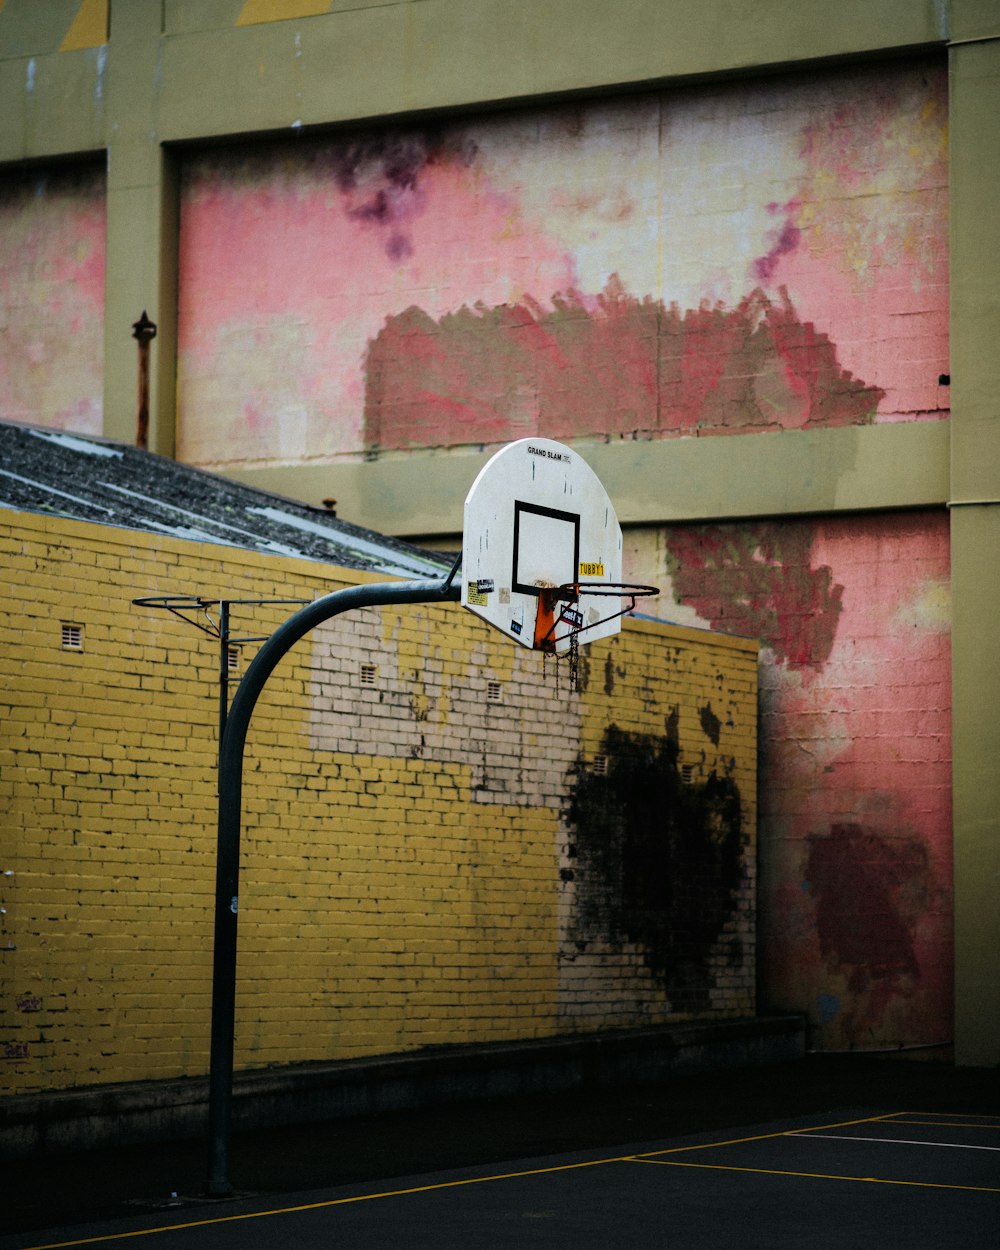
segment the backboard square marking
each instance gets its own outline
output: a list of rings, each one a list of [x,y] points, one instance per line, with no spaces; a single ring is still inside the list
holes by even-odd
[[[558,586],[574,580],[574,571],[579,563],[580,515],[515,500],[512,583],[513,589],[520,593],[535,594],[540,587]]]

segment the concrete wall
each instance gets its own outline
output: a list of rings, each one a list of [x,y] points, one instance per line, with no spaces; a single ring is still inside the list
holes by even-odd
[[[21,176],[21,163],[98,154],[108,160],[102,417],[107,434],[134,437],[136,353],[130,327],[145,307],[160,327],[153,349],[151,446],[170,455],[185,437],[185,393],[192,440],[208,406],[260,456],[238,472],[300,498],[337,497],[344,514],[396,533],[440,535],[457,531],[464,487],[484,457],[477,444],[412,449],[398,371],[369,381],[356,357],[353,375],[319,369],[304,395],[283,376],[277,432],[259,398],[275,381],[266,350],[274,333],[298,366],[316,346],[342,364],[342,343],[320,319],[272,309],[261,323],[231,324],[223,351],[212,323],[180,353],[192,369],[176,381],[181,204],[192,230],[201,173],[234,167],[233,139],[267,140],[299,161],[313,139],[343,145],[347,136],[437,133],[498,136],[521,119],[578,116],[592,126],[548,141],[565,179],[570,149],[588,158],[601,149],[592,124],[657,101],[667,123],[686,105],[729,99],[706,121],[690,167],[711,174],[714,154],[743,132],[766,158],[734,183],[704,181],[701,200],[665,161],[660,189],[686,188],[690,244],[665,267],[644,233],[660,206],[625,236],[618,258],[645,257],[641,277],[610,293],[598,282],[565,306],[593,352],[595,307],[629,324],[675,316],[687,347],[716,258],[765,290],[753,313],[771,341],[759,395],[733,403],[728,424],[692,402],[683,414],[706,432],[754,429],[763,404],[777,427],[756,437],[676,437],[659,397],[632,426],[616,411],[612,431],[643,430],[639,439],[581,438],[585,452],[637,536],[669,524],[737,522],[851,512],[874,542],[883,509],[910,511],[926,525],[920,545],[936,551],[948,513],[952,597],[956,1051],[960,1062],[998,1063],[1000,1030],[996,707],[1000,675],[983,643],[1000,611],[994,577],[997,484],[996,223],[1000,33],[994,0],[762,3],[737,19],[726,0],[689,6],[654,0],[424,0],[419,3],[300,4],[290,0],[168,0],[160,6],[107,0],[7,0],[0,10],[0,159]],[[495,161],[483,175],[534,252],[532,276],[546,277],[538,307],[491,286],[525,267],[508,243],[456,299],[435,308],[437,278],[366,332],[379,362],[392,363],[406,329],[426,380],[434,378],[430,347],[440,342],[448,385],[464,378],[483,417],[479,370],[461,368],[460,330],[498,320],[498,309],[520,307],[525,330],[566,337],[544,298],[568,287],[559,263],[592,258],[583,237],[566,246],[566,222],[585,222],[579,184],[573,209],[530,216],[537,180],[499,178]],[[368,256],[405,269],[403,235],[390,229],[387,207],[408,211],[414,240],[430,219],[412,195],[354,202],[356,237]],[[504,433],[524,415],[540,362],[532,352],[487,358],[516,379],[497,427],[494,394],[475,434]],[[622,184],[619,128],[588,211],[602,255],[623,229],[613,189]],[[720,192],[744,184],[755,190],[734,230],[703,230],[700,215],[718,225]],[[814,420],[811,405],[791,403],[820,375],[846,425]],[[782,318],[800,335],[814,327],[804,372],[790,366],[773,331]],[[797,153],[789,142],[794,91],[828,95],[827,113],[814,104]],[[662,358],[640,334],[624,380],[632,384]],[[723,327],[738,328],[744,285],[721,291]],[[906,103],[897,85],[931,67],[923,101]],[[513,172],[540,146],[492,143]],[[702,276],[677,297],[677,259],[702,263]],[[879,1035],[875,1042],[938,1041],[936,1015],[911,1036]],[[246,377],[225,362],[249,340],[265,354],[245,353]],[[197,370],[207,350],[227,385]],[[460,164],[452,159],[451,204],[459,205]],[[398,449],[380,451],[382,428],[393,430]],[[377,437],[364,438],[368,409],[377,417]],[[675,150],[650,143],[654,166]],[[773,102],[757,114],[739,110],[749,100]],[[422,322],[401,320],[411,304],[427,314]],[[73,395],[94,393],[79,369]],[[765,189],[770,168],[780,175],[773,195]],[[470,338],[473,358],[484,349],[480,332]],[[748,375],[721,370],[729,386]],[[939,390],[935,370],[955,379]],[[573,391],[585,409],[591,391]]]
[[[284,661],[254,714],[245,768],[236,1049],[239,1068],[401,1053],[433,1045],[534,1039],[677,1021],[747,1018],[755,1008],[757,645],[744,640],[641,620],[582,656],[579,691],[556,661],[511,647],[456,606],[364,610],[319,629]],[[1,631],[0,1081],[6,1093],[204,1074],[207,1065],[215,856],[218,644],[183,620],[129,604],[138,594],[310,599],[352,576],[328,567],[41,516],[7,513],[0,535],[5,616]],[[233,608],[233,635],[267,634],[291,608]],[[63,624],[80,628],[80,648],[64,647]]]

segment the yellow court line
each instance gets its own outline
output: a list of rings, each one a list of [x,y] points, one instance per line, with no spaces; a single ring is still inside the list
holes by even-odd
[[[713,1148],[771,1139],[791,1135],[792,1130],[778,1130],[770,1132],[720,1141],[713,1141],[684,1146],[675,1147],[627,1156],[627,1161],[650,1159],[656,1156]],[[878,1115],[814,1126],[797,1132],[820,1132],[824,1130],[878,1122],[884,1119],[883,1115]]]
[[[25,1247],[24,1250],[66,1250],[70,1247],[90,1245],[276,1215],[297,1213],[383,1198],[398,1197],[495,1181],[550,1174],[620,1162],[645,1161],[657,1162],[655,1156],[736,1144],[784,1136],[787,1129],[722,1141],[715,1141],[634,1155],[608,1157],[579,1163],[559,1165],[430,1184],[403,1189],[363,1194],[282,1208],[275,1208],[257,1212],[241,1213],[118,1233]],[[875,1116],[816,1126],[815,1131],[878,1121],[885,1117]]]
[[[442,1182],[390,1191],[362,1194],[281,1208],[274,1208],[256,1212],[240,1213],[117,1233],[25,1247],[22,1250],[65,1250],[69,1247],[90,1245],[200,1227],[261,1218],[268,1216],[297,1213],[385,1198],[399,1197],[489,1182],[548,1174],[627,1161],[632,1156],[616,1156],[589,1161]]]
[[[915,1187],[993,1193],[1000,1193],[1000,1188],[901,1180],[884,1178],[831,1174],[820,1174],[790,1170],[756,1168],[727,1165],[718,1165],[686,1162],[640,1156],[633,1156],[629,1161],[669,1167],[677,1167],[798,1177],[802,1178],[836,1180]]]

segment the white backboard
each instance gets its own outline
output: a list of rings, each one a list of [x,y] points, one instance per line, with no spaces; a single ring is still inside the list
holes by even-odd
[[[617,609],[617,600],[581,595],[578,602],[559,605],[551,627],[547,619],[544,644],[535,636],[542,590],[577,583],[603,584],[621,582],[622,535],[615,511],[599,479],[577,452],[551,440],[531,437],[508,445],[493,456],[476,478],[465,502],[462,578],[462,604],[525,647],[566,651],[574,630],[582,624],[581,644],[619,632],[622,619],[601,620]]]

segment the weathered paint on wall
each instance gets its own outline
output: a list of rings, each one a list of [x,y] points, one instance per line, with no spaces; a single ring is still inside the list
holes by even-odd
[[[83,165],[21,172],[7,171],[0,179],[0,419],[97,434],[102,433],[105,227],[105,183],[103,170]]]
[[[502,442],[541,431],[554,438],[723,434],[872,422],[882,392],[855,379],[838,365],[833,344],[810,324],[802,325],[785,291],[776,305],[759,288],[732,309],[702,307],[682,314],[676,305],[628,296],[615,278],[592,306],[576,294],[555,299],[552,309],[528,302],[488,309],[462,309],[435,322],[415,308],[390,319],[368,350],[364,442],[371,449]]]
[[[521,1039],[673,1019],[747,1017],[754,1001],[756,696],[758,647],[688,629],[638,620],[581,659],[581,690],[571,689],[564,666],[506,643],[455,604],[355,612],[316,631],[285,659],[258,703],[246,748],[241,866],[237,1064],[244,1067],[350,1058],[449,1043]],[[0,1091],[14,1092],[203,1073],[207,1067],[216,822],[218,644],[176,617],[129,606],[137,594],[313,599],[339,582],[343,569],[154,535],[8,511],[0,535],[0,581],[7,606],[0,637]],[[675,801],[668,814],[651,802],[624,812],[619,843],[630,868],[627,882],[594,855],[594,824],[571,806],[574,787],[619,786],[631,743],[648,740],[671,724],[662,797]],[[722,848],[728,875],[709,922],[693,936],[655,922],[656,908],[706,866],[695,835],[715,823],[715,776],[742,799],[726,807]],[[267,635],[291,609],[234,607],[234,633]],[[81,648],[62,649],[62,622],[79,627]],[[701,710],[711,705],[720,725],[707,736]],[[645,863],[643,893],[633,883]]]
[[[186,160],[182,189],[179,442],[182,458],[204,465],[286,463],[403,448],[497,442],[535,431],[554,436],[723,433],[942,416],[939,374],[947,372],[946,81],[941,68],[897,65],[552,108],[440,126],[202,154]]]
[[[951,1036],[951,886],[950,645],[948,520],[944,512],[680,528],[632,536],[628,559],[647,571],[655,565],[664,588],[658,611],[686,622],[758,637],[764,644],[761,684],[761,891],[762,995],[769,1006],[809,1010],[816,1046],[838,1048],[946,1042]]]

